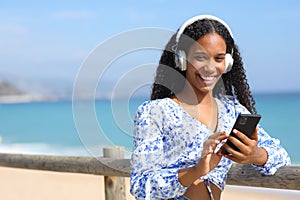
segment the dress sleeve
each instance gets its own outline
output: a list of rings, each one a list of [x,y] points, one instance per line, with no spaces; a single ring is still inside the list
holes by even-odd
[[[154,105],[150,102],[146,102],[138,108],[135,116],[134,125],[134,147],[131,159],[131,166],[130,189],[131,194],[137,199],[165,199],[172,198],[183,195],[187,188],[181,185],[178,179],[178,167],[168,167],[167,165],[168,159],[164,156],[163,141],[164,140],[162,123],[164,119],[163,115],[163,111],[158,105]]]
[[[283,166],[291,165],[291,161],[289,156],[287,152],[281,145],[279,140],[275,138],[271,138],[267,132],[259,125],[258,128],[259,128],[258,135],[259,137],[258,146],[264,148],[268,154],[268,158],[266,163],[262,166],[253,165],[256,170],[265,175],[273,175],[276,173],[277,169]]]
[[[281,145],[279,140],[275,138],[273,138],[264,130],[260,124],[258,126],[259,130],[258,131],[258,146],[264,148],[268,154],[268,158],[266,162],[263,166],[258,166],[253,164],[253,167],[262,174],[267,175],[272,175],[276,173],[277,169],[283,166],[291,165],[291,161],[289,156],[287,152]],[[239,113],[245,113],[249,114],[250,112],[242,105],[236,100],[235,99],[236,116],[236,118]]]

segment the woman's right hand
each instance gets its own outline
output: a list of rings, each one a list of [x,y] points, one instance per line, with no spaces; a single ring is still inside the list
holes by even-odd
[[[218,144],[223,140],[227,138],[226,133],[224,132],[218,132],[220,133],[215,133],[210,136],[204,143],[204,146],[201,158],[197,165],[195,166],[179,170],[178,175],[179,180],[182,185],[185,186],[189,186],[194,183],[194,181],[198,179],[200,177],[205,175],[215,168],[218,164],[222,158],[222,154],[220,153],[221,149],[216,153],[214,153],[215,150]]]
[[[219,163],[222,157],[222,155],[220,152],[214,153],[215,150],[218,144],[223,140],[227,138],[227,136],[225,132],[219,132],[213,134],[204,142],[203,146],[203,151],[201,155],[201,159],[200,160],[196,166],[196,169],[204,175],[208,173],[216,167]]]

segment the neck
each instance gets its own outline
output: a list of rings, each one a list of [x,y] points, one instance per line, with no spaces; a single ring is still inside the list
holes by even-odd
[[[176,93],[176,97],[179,101],[192,105],[197,105],[201,104],[204,105],[211,104],[214,100],[212,91],[206,92],[196,92],[193,90],[187,90],[185,89],[183,90],[177,94]]]
[[[210,129],[214,131],[215,131],[217,127],[218,115],[218,110],[217,103],[213,97],[212,92],[208,92],[206,93],[202,92],[198,92],[197,95],[193,92],[194,93],[188,93],[184,90],[177,94],[175,99],[174,97],[174,101],[178,103],[187,113],[205,125]]]

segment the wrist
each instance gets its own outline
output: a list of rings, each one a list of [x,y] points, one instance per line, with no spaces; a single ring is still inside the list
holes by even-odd
[[[251,163],[258,166],[262,166],[266,164],[265,163],[267,162],[268,155],[265,149],[261,147],[258,147],[258,149],[255,157],[256,159]]]
[[[209,168],[209,163],[208,165],[205,161],[205,158],[201,158],[200,160],[194,167],[195,172],[199,178],[200,177],[205,175],[210,171]]]

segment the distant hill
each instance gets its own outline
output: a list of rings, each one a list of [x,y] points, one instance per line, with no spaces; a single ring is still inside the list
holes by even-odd
[[[21,89],[13,83],[9,81],[5,80],[0,80],[0,103],[20,103],[38,101],[54,101],[58,99],[54,96],[47,95],[36,93],[31,93],[27,91],[25,91]]]
[[[21,91],[21,90],[11,83],[7,81],[1,81],[0,79],[0,96],[4,96],[17,95],[22,95],[25,93]]]

